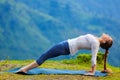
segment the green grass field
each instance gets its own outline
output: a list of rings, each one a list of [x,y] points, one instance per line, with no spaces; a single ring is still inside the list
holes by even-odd
[[[34,60],[6,60],[4,61],[0,61],[0,80],[120,80],[120,68],[116,67],[113,67],[107,64],[107,67],[113,70],[114,73],[110,74],[107,75],[109,76],[103,77],[95,77],[91,76],[75,75],[43,75],[45,74],[37,75],[22,75],[16,74],[5,72],[5,71],[10,69],[24,66],[32,62]],[[80,64],[72,63],[67,63],[63,60],[61,61],[57,61],[49,60],[47,61],[39,67],[45,68],[49,68],[62,69],[79,70],[90,70],[91,63],[90,65],[90,63],[84,64],[86,63],[78,63]],[[97,66],[97,70],[102,70],[103,68],[102,64],[98,64]],[[68,61],[70,60],[65,60]]]

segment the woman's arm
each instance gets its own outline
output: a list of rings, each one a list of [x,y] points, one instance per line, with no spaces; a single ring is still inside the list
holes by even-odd
[[[94,75],[96,68],[96,62],[97,54],[99,49],[99,45],[97,44],[96,44],[92,45],[91,49],[92,47],[91,52],[92,52],[92,56],[91,60],[92,66],[90,71],[87,71],[89,72],[84,75]]]
[[[92,66],[91,72],[94,73],[96,69],[96,63],[97,55],[99,48],[99,44],[95,44],[93,45],[92,46],[92,50],[91,48],[92,56],[91,60]]]
[[[95,74],[96,66],[96,61],[97,55],[99,48],[99,46],[97,46],[93,45],[92,48],[92,56],[91,61],[92,65],[91,70],[84,74],[85,75],[94,75]]]

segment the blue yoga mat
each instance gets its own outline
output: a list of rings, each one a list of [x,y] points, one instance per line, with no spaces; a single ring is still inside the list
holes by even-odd
[[[78,74],[82,75],[87,72],[84,70],[67,70],[55,69],[41,68],[35,68],[30,70],[25,74],[32,75],[45,74],[69,74],[73,75]],[[106,73],[101,73],[100,71],[96,71],[94,76],[105,76],[108,74]],[[15,73],[21,68],[13,68],[15,69],[8,70],[8,72]]]

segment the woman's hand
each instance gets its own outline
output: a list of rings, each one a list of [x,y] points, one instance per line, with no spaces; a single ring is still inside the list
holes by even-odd
[[[85,71],[87,72],[83,75],[93,76],[95,73],[91,71]]]
[[[94,72],[92,71],[86,71],[92,73]]]
[[[87,72],[83,75],[90,75],[91,76],[95,74],[96,66],[97,65],[93,65],[92,68],[92,70],[90,71],[85,71]]]

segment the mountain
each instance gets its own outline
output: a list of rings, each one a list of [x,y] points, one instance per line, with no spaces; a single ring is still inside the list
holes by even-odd
[[[113,37],[114,43],[111,49],[110,48],[110,53],[108,57],[108,62],[112,65],[116,66],[120,66],[120,61],[119,63],[120,57],[119,53],[120,51],[119,47],[120,45],[119,39],[120,37],[119,33],[120,27],[120,15],[119,17],[120,11],[119,0],[96,0],[98,1],[92,0],[71,0],[64,0],[66,1],[58,0],[46,0],[48,1],[40,0],[0,0],[0,56],[1,54],[0,59],[35,59],[37,58],[45,51],[50,47],[55,44],[63,40],[65,40],[69,38],[73,38],[78,36],[81,35],[89,33],[99,36],[104,32],[109,34]]]

